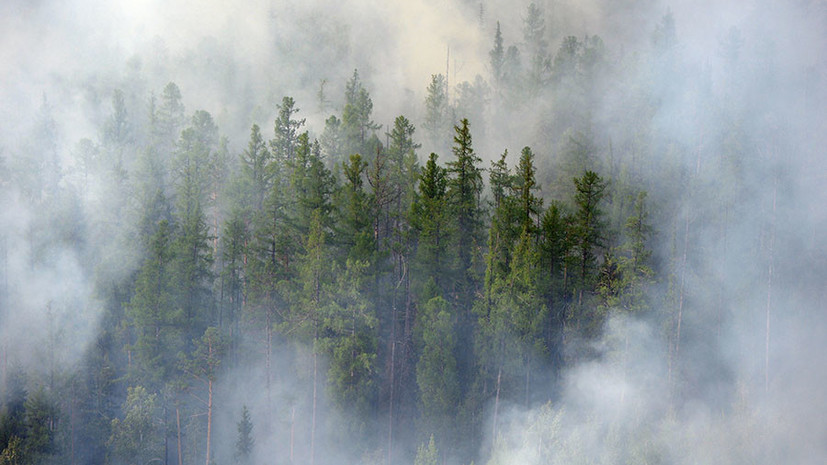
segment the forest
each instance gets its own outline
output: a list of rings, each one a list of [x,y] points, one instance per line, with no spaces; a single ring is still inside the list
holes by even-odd
[[[202,36],[192,31],[198,15],[175,16],[184,6],[173,1],[167,21],[183,21],[178,37],[151,13],[143,12],[164,32],[136,45],[105,18],[128,14],[116,3],[83,20],[67,20],[69,13],[94,8],[81,2],[31,4],[15,0],[0,9],[0,57],[12,66],[2,74],[0,147],[0,465],[81,464],[141,465],[516,464],[729,464],[822,463],[827,457],[824,395],[827,260],[825,192],[825,3],[817,1],[709,3],[705,15],[682,3],[573,1],[504,2],[357,2],[339,7],[253,2],[245,14],[205,5],[213,15],[225,11],[228,25]],[[92,54],[72,50],[98,42]]]

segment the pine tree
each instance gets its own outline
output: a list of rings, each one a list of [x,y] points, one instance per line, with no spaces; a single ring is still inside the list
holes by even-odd
[[[319,346],[325,351],[329,361],[328,376],[333,398],[339,408],[356,414],[357,422],[351,425],[351,432],[356,433],[364,433],[371,412],[374,407],[376,391],[375,363],[377,355],[377,337],[376,332],[377,320],[374,308],[360,289],[368,263],[348,259],[345,270],[339,271],[336,266],[332,269],[336,277],[330,282],[321,283],[322,289],[319,299],[322,328]]]
[[[153,460],[161,460],[163,449],[162,433],[159,429],[156,418],[158,414],[157,395],[149,393],[143,386],[128,387],[126,400],[123,407],[124,415],[123,419],[113,419],[111,428],[112,432],[108,444],[112,455],[117,463],[146,463]]]
[[[183,369],[206,389],[206,399],[200,398],[206,409],[206,440],[205,447],[206,465],[211,465],[211,446],[214,400],[214,386],[222,359],[226,350],[226,344],[217,328],[212,326],[207,328],[202,336],[194,342],[195,348],[191,356],[183,361]]]
[[[457,226],[455,236],[458,254],[458,260],[457,267],[460,273],[464,275],[471,272],[476,247],[479,243],[479,235],[482,227],[483,213],[480,203],[480,198],[483,186],[481,170],[478,166],[481,160],[475,153],[471,145],[471,138],[468,119],[463,119],[459,126],[455,126],[455,131],[453,152],[455,159],[447,164],[447,171],[449,175],[447,194],[450,212],[454,215]]]
[[[359,153],[365,155],[371,154],[368,143],[374,131],[380,128],[371,118],[373,103],[367,90],[363,87],[357,69],[353,74],[346,86],[345,97],[345,104],[343,110],[341,127],[344,134],[346,153]]]
[[[292,194],[293,206],[290,220],[299,233],[303,235],[309,231],[311,216],[317,211],[325,227],[330,227],[330,216],[332,209],[331,197],[335,188],[335,179],[324,165],[321,155],[320,148],[317,143],[311,143],[307,132],[300,135],[295,159],[289,166],[292,170],[290,181],[290,190]]]
[[[534,165],[534,155],[529,147],[524,147],[521,153],[521,157],[516,172],[514,179],[514,187],[518,202],[518,218],[520,230],[526,231],[531,235],[535,234],[538,228],[539,218],[542,207],[542,199],[537,197],[533,192],[539,190],[535,178],[536,169]]]
[[[496,282],[506,274],[509,268],[513,246],[519,232],[516,226],[517,207],[513,193],[516,178],[512,175],[507,163],[508,150],[505,150],[498,161],[492,161],[489,177],[489,184],[492,196],[491,207],[493,211],[490,223],[486,257],[485,294],[490,303],[491,293]]]
[[[560,370],[563,364],[563,343],[567,318],[567,309],[570,297],[569,292],[570,283],[569,270],[572,261],[573,237],[573,219],[560,202],[552,201],[542,218],[541,227],[540,259],[541,269],[545,271],[540,277],[541,287],[544,291],[546,308],[548,309],[548,320],[546,324],[546,346],[549,351],[549,359],[553,368]]]
[[[428,445],[422,444],[418,447],[414,462],[414,465],[439,465],[439,455],[437,447],[436,447],[433,434],[431,434]]]
[[[180,335],[182,316],[175,306],[175,292],[173,278],[173,270],[174,250],[172,244],[174,239],[172,229],[167,221],[161,221],[150,241],[147,256],[137,275],[134,293],[126,309],[127,322],[132,330],[134,342],[127,349],[135,352],[139,378],[152,387],[160,387],[163,382],[171,376],[174,368],[174,355],[182,348]]]
[[[526,80],[528,98],[536,97],[543,89],[548,79],[548,73],[551,67],[550,58],[548,51],[548,43],[545,38],[545,23],[543,10],[534,3],[531,3],[528,7],[527,13],[524,22],[523,33],[526,52],[528,59],[528,66]]]
[[[262,210],[264,202],[270,187],[274,172],[269,166],[272,161],[272,157],[261,134],[258,124],[252,124],[250,139],[247,149],[240,156],[242,164],[241,167],[246,189],[249,189],[249,193],[245,192],[250,198],[244,203],[254,211],[258,211]]]
[[[598,253],[604,247],[605,233],[600,205],[606,184],[594,171],[586,171],[582,177],[574,179],[576,190],[574,200],[576,207],[574,218],[573,232],[574,246],[577,256],[577,279],[576,284],[579,312],[575,316],[578,327],[583,326],[586,331],[596,331],[597,317],[589,315],[584,306],[583,298],[585,293],[591,293],[594,289],[596,274]]]
[[[305,123],[305,119],[298,120],[293,118],[300,110],[295,107],[295,102],[292,97],[284,96],[281,104],[277,105],[279,113],[274,123],[274,138],[270,142],[271,151],[277,159],[291,161],[294,159],[296,150],[298,145],[299,131]]]
[[[454,439],[454,423],[460,401],[459,380],[455,355],[456,345],[452,316],[449,303],[439,295],[430,299],[423,305],[418,324],[422,339],[422,351],[416,366],[416,380],[419,390],[422,407],[422,424],[419,431],[435,433],[444,444],[451,444]]]
[[[241,418],[237,425],[237,430],[238,434],[235,448],[236,460],[239,465],[246,465],[251,463],[255,442],[253,435],[253,430],[254,426],[252,422],[249,410],[245,404],[242,408]]]
[[[355,260],[371,261],[375,250],[374,235],[369,199],[363,187],[363,179],[367,166],[360,154],[352,154],[348,163],[343,161],[342,168],[345,183],[339,193],[339,205],[337,210],[341,216],[338,228],[341,242],[346,259]]]
[[[431,81],[427,89],[425,104],[425,117],[423,125],[430,146],[434,149],[438,149],[444,146],[449,135],[449,129],[451,122],[449,112],[449,105],[447,93],[447,86],[445,77],[441,74],[431,75]]]
[[[503,79],[505,56],[505,50],[503,42],[503,38],[499,20],[497,23],[493,47],[489,52],[489,59],[493,81],[495,88],[495,92],[499,93],[500,92]]]
[[[446,289],[449,277],[448,272],[450,251],[449,244],[451,233],[447,203],[447,170],[437,164],[437,155],[432,153],[420,176],[419,191],[411,207],[411,223],[417,234],[417,268],[421,270],[423,282],[431,278],[442,288]]]

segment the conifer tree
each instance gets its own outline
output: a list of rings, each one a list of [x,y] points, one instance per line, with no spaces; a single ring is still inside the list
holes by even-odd
[[[417,195],[411,208],[411,223],[417,234],[417,268],[421,274],[423,283],[431,278],[443,289],[447,289],[448,281],[448,267],[452,264],[447,260],[450,253],[449,243],[451,232],[447,203],[447,170],[437,164],[438,155],[432,153],[421,174]]]
[[[544,293],[548,317],[545,330],[546,336],[546,346],[549,352],[549,358],[552,367],[558,370],[562,368],[563,360],[563,344],[567,314],[567,309],[570,299],[570,265],[573,261],[572,250],[574,246],[573,229],[573,219],[560,202],[552,201],[542,218],[541,225],[540,259],[542,273],[539,279]]]
[[[341,121],[341,125],[345,141],[346,153],[359,153],[366,156],[370,154],[368,142],[374,131],[380,128],[372,119],[373,103],[368,92],[363,86],[357,70],[353,74],[346,86],[345,101]]]
[[[180,327],[182,315],[175,309],[175,290],[173,286],[173,266],[174,254],[172,229],[167,221],[161,221],[149,244],[148,253],[135,281],[135,291],[126,309],[127,322],[133,332],[132,337],[134,341],[128,350],[134,350],[136,356],[139,379],[156,388],[172,375],[174,364],[173,356],[181,349]]]
[[[251,134],[247,149],[240,156],[242,164],[241,168],[246,189],[248,189],[249,200],[246,201],[247,207],[257,212],[263,209],[263,205],[271,184],[274,173],[270,165],[272,161],[271,153],[268,149],[257,124],[253,124],[251,128]]]
[[[282,160],[291,161],[294,159],[301,127],[305,125],[305,119],[298,120],[293,117],[301,110],[295,107],[295,102],[292,97],[284,96],[281,104],[277,105],[279,113],[274,123],[274,138],[270,142],[271,151],[275,157]]]
[[[425,104],[425,118],[423,123],[423,127],[428,138],[428,143],[432,149],[440,149],[446,144],[446,140],[450,134],[449,132],[451,121],[449,113],[448,91],[445,77],[441,74],[431,75],[431,81],[427,89]]]
[[[489,60],[493,83],[495,88],[495,92],[499,93],[500,92],[503,79],[505,56],[505,50],[499,20],[497,23],[493,47],[489,52]]]
[[[475,249],[479,244],[479,236],[482,227],[483,213],[480,198],[483,186],[481,170],[478,165],[482,161],[473,151],[468,119],[463,119],[459,126],[455,126],[455,131],[453,152],[455,159],[447,164],[447,169],[449,176],[447,194],[449,209],[454,216],[457,225],[455,238],[457,247],[458,259],[457,267],[460,274],[465,275],[471,272]]]
[[[375,248],[372,219],[368,195],[363,188],[363,179],[367,166],[360,154],[352,154],[349,161],[343,162],[342,167],[344,178],[344,184],[339,193],[340,200],[337,210],[341,216],[338,229],[341,243],[344,249],[344,255],[346,259],[372,261]]]
[[[422,424],[419,431],[435,433],[443,444],[450,444],[454,438],[454,423],[460,401],[459,381],[455,351],[456,351],[453,322],[449,303],[440,296],[435,296],[425,302],[419,320],[422,342],[422,351],[416,366],[416,379],[422,407]]]
[[[521,157],[516,172],[514,179],[514,187],[518,202],[518,218],[520,230],[527,231],[530,235],[534,235],[538,228],[539,218],[542,207],[542,199],[537,197],[534,192],[540,189],[535,180],[536,167],[534,165],[534,155],[529,147],[524,147],[521,153]]]
[[[246,465],[251,462],[255,444],[255,440],[253,436],[253,430],[254,426],[252,422],[249,410],[245,404],[242,408],[241,418],[237,425],[238,436],[237,437],[235,451],[237,463],[240,465]]]
[[[606,184],[594,171],[586,171],[582,177],[574,179],[576,190],[574,199],[576,210],[574,214],[573,237],[577,260],[577,278],[576,283],[578,314],[574,315],[578,327],[585,326],[581,329],[589,331],[596,330],[597,318],[586,311],[583,302],[584,295],[594,291],[597,266],[598,252],[604,247],[605,233],[600,203],[602,199]]]

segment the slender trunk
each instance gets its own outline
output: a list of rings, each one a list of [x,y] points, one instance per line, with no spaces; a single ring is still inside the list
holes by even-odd
[[[527,410],[530,406],[530,384],[531,362],[531,357],[528,357],[526,367],[525,391],[525,401]]]
[[[164,438],[163,445],[164,443],[163,462],[166,465],[167,465],[169,457],[168,448],[169,437],[166,431],[166,424],[168,415],[166,403],[163,408],[163,415],[162,420],[164,427],[163,429],[164,433]]]
[[[180,406],[176,406],[176,412],[177,434],[177,445],[178,465],[183,465],[182,443],[181,430],[180,410]]]
[[[219,230],[218,221],[217,192],[217,187],[216,185],[211,193],[211,198],[213,206],[213,236],[212,240],[213,244],[213,257],[216,257],[218,254],[218,240],[219,236],[218,232]]]
[[[316,346],[317,334],[318,330],[317,327],[314,331],[313,358],[313,378],[312,401],[311,429],[310,448],[310,465],[315,465],[315,440],[316,426],[317,404],[317,376],[318,372]]]
[[[295,406],[293,406],[291,410],[291,417],[290,440],[290,444],[289,448],[290,452],[290,463],[293,464],[294,462],[294,455],[295,421]]]
[[[70,464],[73,465],[75,464],[75,420],[76,422],[75,413],[75,403],[77,398],[77,394],[75,392],[75,385],[76,384],[72,383],[72,398],[69,402],[69,406],[70,412],[69,411],[70,433]]]
[[[272,342],[272,318],[271,311],[268,309],[266,317],[266,342],[265,365],[266,377],[265,375],[267,410],[267,415],[269,416],[272,409],[271,396],[272,387],[271,378],[271,364]]]
[[[206,448],[206,465],[210,465],[211,439],[212,410],[213,408],[213,381],[208,379],[208,394],[207,417],[207,425]]]
[[[498,412],[500,393],[501,381],[502,369],[502,365],[500,364],[498,371],[496,389],[494,411],[493,417],[492,438],[492,451],[496,445],[497,435],[497,424]]]
[[[388,465],[391,465],[392,461],[393,439],[393,420],[395,372],[395,357],[396,337],[395,333],[396,325],[395,319],[392,323],[391,348],[391,359],[389,405],[388,426]],[[395,302],[394,304],[394,314],[395,312]]]
[[[684,303],[688,245],[689,239],[691,208],[691,204],[693,196],[692,179],[690,179],[690,184],[688,189],[684,228],[684,241],[681,262],[681,276],[679,292],[679,299],[677,313],[677,319],[675,329],[675,349],[673,355],[674,360],[670,360],[668,378],[671,384],[674,368],[678,362],[680,351],[682,316]],[[696,178],[699,176],[704,135],[702,126],[696,153],[696,169],[693,177]]]

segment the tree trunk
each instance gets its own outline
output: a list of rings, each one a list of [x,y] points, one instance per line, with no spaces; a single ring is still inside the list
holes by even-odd
[[[530,383],[531,363],[531,359],[530,355],[527,359],[526,368],[525,391],[525,401],[527,410],[530,406]]]
[[[268,417],[271,413],[272,408],[271,395],[272,388],[271,377],[272,331],[272,317],[270,309],[268,308],[266,316],[266,342],[265,365],[266,400],[267,404],[266,409]]]
[[[495,399],[494,412],[493,418],[492,437],[492,451],[496,445],[497,435],[497,422],[498,412],[500,393],[501,381],[502,369],[502,365],[500,364],[498,371]]]
[[[315,465],[315,440],[316,426],[317,404],[317,376],[318,372],[316,346],[318,328],[314,329],[313,358],[313,378],[312,401],[311,429],[310,448],[310,465]]]
[[[207,417],[207,425],[206,448],[206,465],[210,465],[211,439],[212,408],[213,406],[213,382],[210,378],[208,381],[208,394]]]
[[[290,463],[293,464],[294,462],[294,450],[295,416],[295,406],[293,406],[291,410],[291,417],[290,440],[290,448],[289,446],[290,454]]]
[[[182,442],[181,431],[180,410],[180,406],[176,406],[176,411],[177,433],[177,445],[178,465],[183,465]]]

